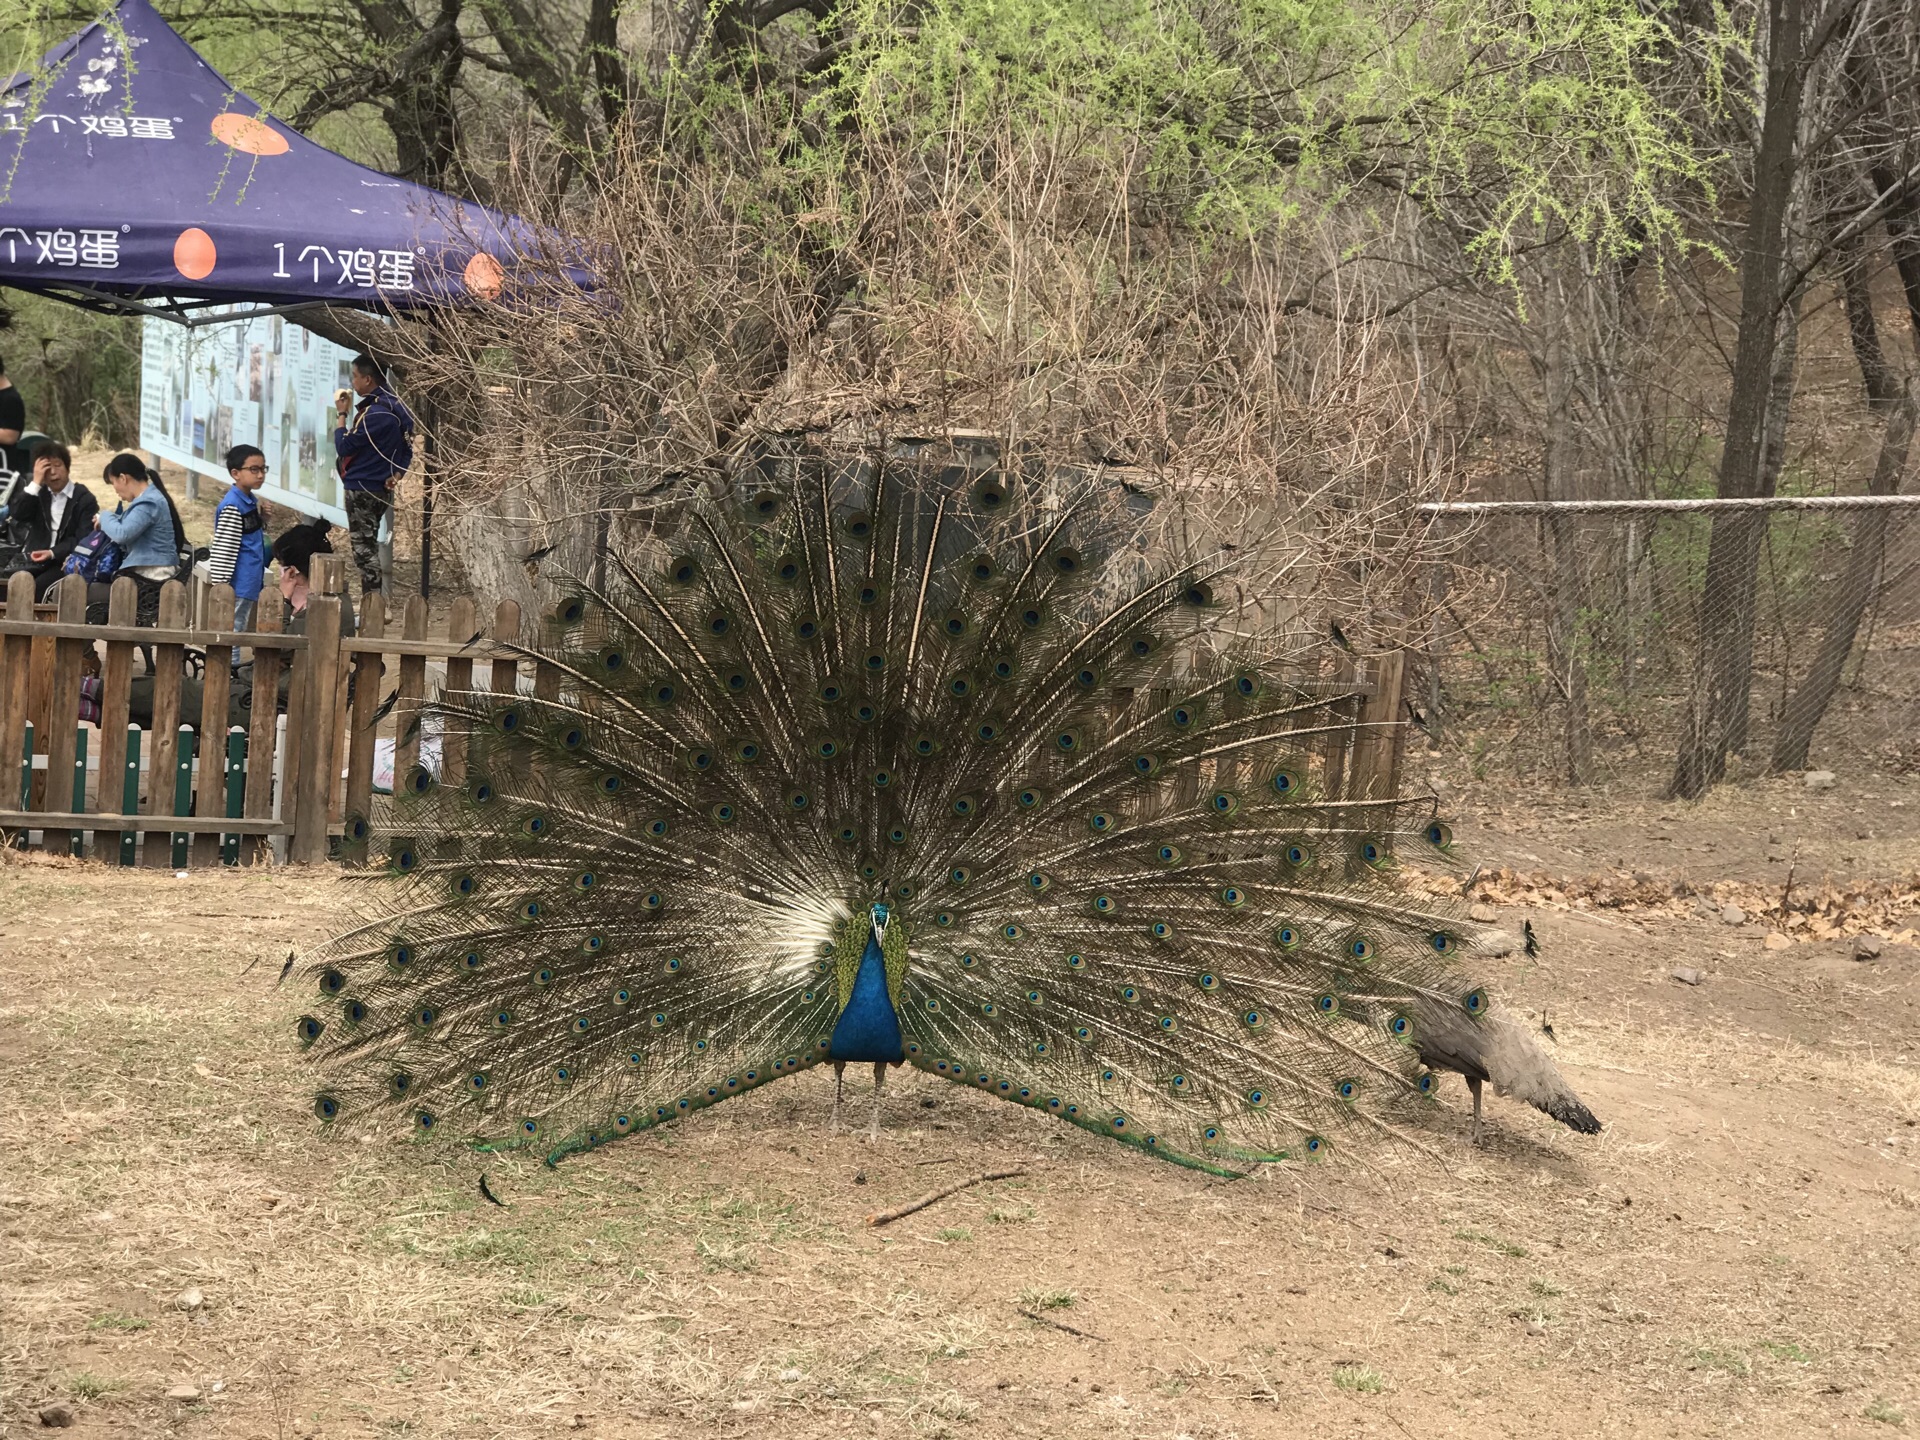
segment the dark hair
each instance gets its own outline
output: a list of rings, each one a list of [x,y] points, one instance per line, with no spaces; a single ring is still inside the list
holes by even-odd
[[[31,455],[31,462],[36,463],[43,458],[56,458],[70,470],[72,462],[71,453],[65,445],[51,440],[43,440],[34,446]]]
[[[230,473],[241,470],[251,458],[258,456],[264,460],[264,452],[256,446],[242,444],[234,446],[227,452],[224,463]]]
[[[144,483],[151,483],[155,479],[140,456],[132,452],[121,452],[110,459],[104,468],[104,477],[110,480],[116,476],[126,476]]]
[[[351,369],[371,379],[378,385],[383,385],[385,381],[384,371],[377,361],[369,355],[363,353],[355,356],[351,363]]]
[[[332,547],[326,535],[331,523],[322,516],[292,527],[274,541],[271,550],[272,559],[284,567],[308,576],[312,557],[318,553],[332,553]]]

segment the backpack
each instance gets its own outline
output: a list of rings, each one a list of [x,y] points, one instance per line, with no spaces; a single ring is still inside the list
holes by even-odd
[[[122,562],[123,552],[103,531],[96,529],[87,533],[75,546],[63,565],[63,575],[80,575],[87,583],[103,583],[114,578]]]

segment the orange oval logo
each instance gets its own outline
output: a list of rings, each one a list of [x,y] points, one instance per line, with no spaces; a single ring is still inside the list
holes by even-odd
[[[498,261],[484,251],[471,257],[464,268],[462,277],[466,288],[483,299],[491,300],[497,298],[503,288],[504,272]]]
[[[286,138],[268,126],[262,119],[228,111],[213,118],[210,126],[213,136],[237,151],[260,156],[269,156],[287,153],[290,147]]]
[[[215,244],[209,234],[195,226],[181,232],[174,245],[173,258],[176,269],[189,280],[200,280],[210,275],[215,267],[217,256]]]

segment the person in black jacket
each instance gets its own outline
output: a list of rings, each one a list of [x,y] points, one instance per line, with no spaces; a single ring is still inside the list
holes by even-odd
[[[89,489],[70,478],[71,455],[65,446],[47,440],[36,446],[33,453],[33,480],[16,495],[9,517],[22,537],[23,556],[0,581],[21,570],[34,574],[36,599],[42,599],[61,575],[64,563],[78,542],[93,529],[99,503]]]

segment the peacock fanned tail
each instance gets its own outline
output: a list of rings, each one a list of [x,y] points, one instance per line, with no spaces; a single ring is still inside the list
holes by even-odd
[[[1391,881],[1395,854],[1445,855],[1451,834],[1422,801],[1322,796],[1315,774],[1359,739],[1351,682],[1317,680],[1280,594],[1299,542],[1275,533],[1204,551],[1118,486],[897,456],[882,461],[815,457],[752,468],[729,493],[690,501],[670,548],[616,558],[608,586],[568,595],[551,614],[540,695],[446,690],[433,713],[467,753],[457,774],[414,769],[377,823],[403,876],[377,914],[312,957],[321,1001],[299,1033],[330,1074],[315,1111],[328,1122],[378,1119],[561,1155],[661,1124],[822,1062],[852,993],[874,914],[886,914],[883,972],[905,1064],[1174,1161],[1230,1174],[1281,1156],[1314,1156],[1343,1136],[1394,1135],[1435,1086],[1412,1044],[1416,1003],[1479,1016],[1488,997],[1453,971],[1470,927]]]

